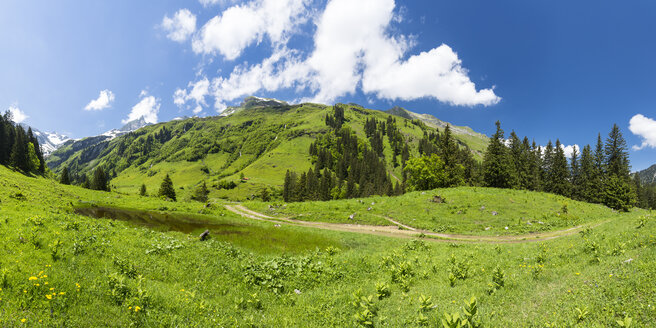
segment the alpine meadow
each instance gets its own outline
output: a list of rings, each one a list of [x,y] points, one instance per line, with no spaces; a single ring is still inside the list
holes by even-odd
[[[0,5],[0,69],[0,148],[0,327],[656,327],[656,114],[654,45],[643,42],[656,27],[656,5],[646,1],[630,5],[556,2],[547,4],[380,0],[201,0],[184,4],[68,1],[40,6],[13,0]]]

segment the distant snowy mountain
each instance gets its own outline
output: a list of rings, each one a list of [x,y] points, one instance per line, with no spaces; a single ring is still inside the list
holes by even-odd
[[[104,136],[109,137],[104,140],[111,140],[121,135],[137,130],[150,124],[145,121],[144,117],[129,122],[119,129],[113,129],[106,132],[99,136]]]
[[[57,149],[67,141],[72,140],[67,136],[63,135],[56,132],[43,132],[31,126],[32,131],[39,143],[42,148],[43,153],[46,157]],[[21,126],[26,130],[31,127],[26,124],[22,123],[21,122]]]

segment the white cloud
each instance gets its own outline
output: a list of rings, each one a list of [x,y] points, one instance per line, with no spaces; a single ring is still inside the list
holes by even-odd
[[[630,131],[637,136],[641,137],[642,141],[641,145],[635,145],[631,148],[634,150],[640,150],[646,147],[656,148],[656,120],[646,117],[641,114],[637,114],[630,119],[629,126]]]
[[[140,96],[141,100],[134,106],[126,119],[122,120],[122,123],[125,124],[143,117],[146,122],[154,124],[158,122],[158,115],[161,104],[159,99],[153,96],[149,95],[146,91],[141,91]]]
[[[220,15],[215,16],[206,23],[193,38],[192,43],[193,52],[205,54],[214,54],[218,52],[228,60],[234,60],[241,54],[244,49],[255,42],[260,43],[266,35],[273,45],[285,44],[295,27],[305,22],[307,18],[306,4],[311,0],[257,0],[245,4],[233,6],[227,9]]]
[[[181,9],[171,18],[165,16],[162,21],[161,25],[164,30],[168,32],[167,37],[172,40],[178,42],[183,42],[187,40],[193,33],[196,29],[196,16],[191,13],[188,9]]]
[[[227,102],[262,91],[274,92],[283,89],[295,88],[297,92],[310,91],[312,95],[300,100],[324,103],[330,103],[343,96],[353,94],[360,88],[368,98],[395,100],[409,100],[421,98],[431,98],[456,106],[494,105],[500,101],[493,88],[477,90],[457,54],[447,45],[443,44],[431,50],[414,55],[407,54],[414,44],[413,36],[389,35],[390,26],[398,15],[394,13],[395,5],[394,0],[331,0],[315,22],[317,27],[314,36],[314,48],[307,57],[300,51],[287,48],[286,41],[300,16],[310,19],[311,14],[306,8],[303,0],[272,1],[263,0],[231,7],[212,19],[195,35],[192,44],[197,53],[220,53],[228,59],[236,59],[244,48],[266,35],[272,40],[272,55],[256,64],[241,63],[227,76],[213,78],[209,92],[215,99],[215,107],[220,111],[225,108]],[[177,90],[174,97],[181,104],[192,91],[193,83],[189,83],[187,90]],[[275,21],[267,17],[275,14]]]
[[[233,2],[236,0],[199,0],[200,3],[205,7],[214,6],[212,5],[221,4],[223,5],[229,2]]]
[[[88,103],[84,109],[88,111],[93,111],[91,110],[98,111],[107,108],[111,107],[111,103],[115,100],[115,96],[112,91],[106,89],[101,91],[97,99],[92,100]]]
[[[200,113],[203,109],[203,107],[208,107],[205,99],[209,94],[210,81],[205,77],[202,79],[188,84],[189,92],[185,89],[177,89],[174,94],[174,102],[177,106],[181,108],[185,108],[185,106],[188,102],[192,102],[194,106],[192,110],[194,114]]]
[[[561,145],[567,158],[571,158],[574,150],[575,148],[577,152],[577,155],[580,159],[580,147],[576,144],[574,145],[570,145],[564,146],[566,145]]]
[[[24,113],[17,105],[11,105],[8,109],[12,116],[12,120],[16,123],[21,123],[30,117]]]

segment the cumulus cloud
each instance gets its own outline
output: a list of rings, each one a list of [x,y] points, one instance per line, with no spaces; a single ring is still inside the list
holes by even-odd
[[[189,92],[185,89],[177,89],[174,94],[174,102],[177,106],[181,108],[185,108],[187,103],[191,102],[194,106],[192,110],[194,114],[200,113],[203,109],[203,107],[208,107],[205,99],[209,94],[210,81],[205,77],[199,81],[193,82],[188,83]]]
[[[225,4],[229,2],[233,2],[236,0],[199,0],[200,3],[205,7],[207,7],[218,4]]]
[[[178,42],[184,42],[193,34],[196,29],[196,16],[191,13],[188,9],[180,9],[171,19],[167,16],[164,17],[161,24],[162,28],[167,32],[168,32],[167,37],[172,40]]]
[[[245,48],[267,36],[272,44],[272,55],[253,65],[246,62],[237,65],[230,74],[210,79],[209,95],[213,96],[217,111],[223,110],[228,102],[263,91],[273,92],[285,89],[291,89],[310,95],[299,100],[323,103],[330,103],[341,97],[362,91],[368,99],[407,100],[430,98],[455,106],[495,105],[502,99],[490,88],[477,90],[456,52],[449,45],[442,44],[430,50],[416,54],[409,53],[415,43],[414,37],[390,34],[394,24],[399,24],[402,14],[395,13],[395,0],[330,0],[323,11],[316,15],[306,8],[308,0],[261,0],[230,7],[209,21],[193,36],[192,47],[196,53],[219,54],[229,60],[237,59]],[[308,52],[288,48],[287,41],[300,25],[315,16],[316,31],[313,36],[313,48]],[[175,102],[180,106],[194,102],[197,108],[204,105],[205,97],[190,97],[199,82],[205,83],[205,79],[189,83],[186,89],[178,89],[174,95]]]
[[[143,117],[146,122],[154,124],[158,122],[158,115],[161,104],[159,99],[153,96],[148,94],[144,89],[140,94],[140,101],[134,106],[126,119],[122,120],[123,124],[139,119]]]
[[[634,134],[638,136],[642,139],[641,145],[635,145],[631,148],[634,150],[640,150],[646,147],[656,148],[656,120],[647,117],[641,114],[637,114],[630,119],[629,126],[630,131]]]
[[[564,153],[567,158],[571,158],[574,151],[574,149],[576,149],[578,157],[580,158],[580,147],[576,144],[574,145],[561,145],[564,151]]]
[[[215,16],[206,23],[194,37],[192,41],[193,52],[205,54],[214,54],[218,52],[228,60],[235,60],[245,48],[252,44],[261,42],[266,35],[273,45],[284,44],[296,26],[305,22],[307,18],[307,11],[306,4],[311,0],[257,0],[246,4],[236,5],[227,9],[220,15]]]
[[[8,110],[11,113],[12,119],[15,123],[21,123],[30,117],[24,113],[17,105],[11,105]]]
[[[111,105],[115,99],[115,96],[112,91],[106,89],[101,91],[97,99],[92,100],[86,105],[84,109],[88,111],[97,111],[111,107]]]

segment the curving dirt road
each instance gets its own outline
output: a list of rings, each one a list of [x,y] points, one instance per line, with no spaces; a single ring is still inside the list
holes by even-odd
[[[278,224],[288,224],[296,226],[309,227],[328,230],[362,233],[405,238],[411,238],[424,237],[428,240],[446,242],[471,242],[494,243],[514,243],[537,242],[544,241],[567,236],[575,234],[585,228],[593,228],[610,221],[608,220],[601,222],[581,225],[563,230],[553,231],[522,235],[500,236],[481,236],[437,233],[414,228],[396,221],[385,216],[386,220],[393,224],[389,226],[363,225],[357,224],[344,224],[321,222],[314,222],[298,220],[294,220],[282,217],[273,217],[262,214],[249,209],[241,205],[225,205],[226,209],[240,216],[256,220],[270,222]]]

